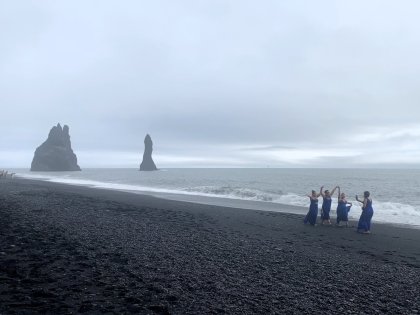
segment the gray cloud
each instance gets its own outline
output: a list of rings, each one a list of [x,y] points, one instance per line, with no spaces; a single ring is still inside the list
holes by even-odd
[[[390,145],[406,153],[393,154],[389,163],[412,163],[420,147],[417,136],[375,140],[375,146],[366,146],[364,138],[376,128],[403,128],[417,124],[420,118],[419,99],[420,44],[418,40],[420,25],[417,16],[420,6],[417,1],[406,1],[402,4],[394,1],[319,1],[267,2],[243,1],[191,1],[178,2],[164,1],[127,1],[123,4],[112,1],[1,1],[0,7],[0,102],[4,119],[0,127],[2,162],[6,167],[19,152],[30,152],[44,140],[50,127],[58,122],[69,124],[75,151],[86,152],[82,165],[93,165],[98,152],[108,152],[113,158],[107,165],[131,165],[135,155],[142,150],[144,136],[148,131],[155,141],[156,151],[168,165],[189,165],[189,161],[196,161],[200,165],[241,165],[259,166],[269,164],[285,166],[295,161],[287,149],[296,148],[301,153],[299,165],[359,165],[360,161],[383,163],[381,155],[386,153]],[[267,151],[265,155],[254,155],[245,148]],[[346,148],[349,157],[330,157]],[[353,158],[354,151],[366,158]],[[17,163],[23,166],[32,156]],[[277,158],[282,154],[291,158]]]
[[[285,145],[266,145],[264,146],[258,146],[241,148],[240,150],[247,151],[264,151],[281,150],[283,149],[288,150],[292,150],[296,149],[296,147]]]

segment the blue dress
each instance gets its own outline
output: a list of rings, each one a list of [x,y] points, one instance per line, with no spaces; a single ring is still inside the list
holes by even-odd
[[[337,224],[338,224],[342,221],[348,222],[348,217],[347,202],[342,200],[341,199],[338,203],[337,210]]]
[[[333,199],[324,197],[323,200],[321,214],[321,219],[324,220],[330,220],[330,213],[332,200]]]
[[[305,218],[304,221],[304,222],[306,225],[309,221],[309,224],[314,225],[316,224],[316,222],[318,214],[318,199],[314,199],[310,198],[310,205],[308,213]]]
[[[362,213],[359,220],[357,230],[360,232],[366,232],[370,231],[371,224],[371,220],[373,216],[374,210],[373,212],[372,202],[369,198],[367,201],[366,207],[362,208]]]

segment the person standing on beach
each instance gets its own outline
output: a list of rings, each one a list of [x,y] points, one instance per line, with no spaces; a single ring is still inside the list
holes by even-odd
[[[315,190],[312,190],[312,191],[311,195],[307,195],[310,199],[310,205],[308,213],[305,218],[304,221],[305,224],[309,223],[310,224],[315,227],[318,214],[318,198],[320,195],[321,194],[317,194]]]
[[[338,196],[337,215],[337,219],[336,224],[337,226],[341,226],[341,222],[345,222],[345,226],[348,227],[348,209],[347,205],[349,204],[346,199],[346,196],[343,192],[342,194],[339,185],[338,188]]]
[[[370,233],[371,221],[374,211],[373,212],[372,202],[369,191],[365,191],[364,194],[364,198],[363,200],[359,200],[358,196],[356,194],[356,200],[361,203],[363,204],[362,207],[362,213],[359,220],[358,224],[357,231],[361,233],[368,234]]]
[[[323,190],[324,186],[321,186],[320,190],[320,194],[323,198],[323,201],[321,211],[321,215],[322,225],[327,224],[331,224],[330,218],[330,214],[332,199],[331,197],[333,196],[335,191],[338,187],[337,185],[330,193],[329,190],[325,190],[325,192],[323,192]]]

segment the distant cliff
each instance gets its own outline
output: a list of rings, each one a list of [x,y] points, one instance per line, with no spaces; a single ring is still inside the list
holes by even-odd
[[[153,144],[151,137],[147,134],[144,141],[145,146],[142,163],[140,165],[140,171],[153,171],[157,170],[157,168],[152,158]]]
[[[77,163],[77,158],[72,149],[71,146],[69,131],[69,127],[65,124],[63,129],[59,123],[50,130],[47,140],[36,149],[31,166],[31,171],[79,171],[81,170]]]

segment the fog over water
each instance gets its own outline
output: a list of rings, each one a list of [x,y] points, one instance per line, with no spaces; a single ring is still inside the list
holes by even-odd
[[[216,1],[98,1],[0,1],[0,102],[2,117],[0,128],[0,167],[29,167],[35,148],[46,139],[49,129],[58,122],[69,125],[73,147],[81,167],[137,167],[140,163],[145,133],[150,133],[155,144],[154,159],[159,167],[418,167],[420,159],[420,75],[420,22],[418,18],[419,1]]]

